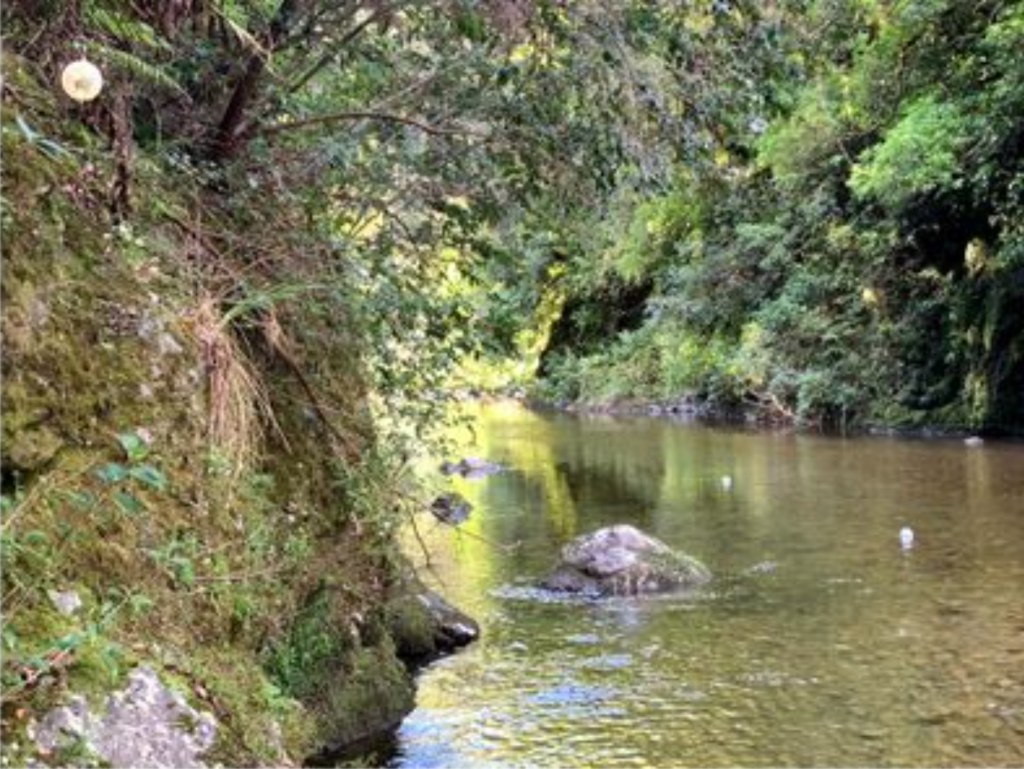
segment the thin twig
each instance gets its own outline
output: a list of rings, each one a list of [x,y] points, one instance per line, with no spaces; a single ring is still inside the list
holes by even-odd
[[[260,134],[273,134],[289,130],[303,128],[337,122],[372,120],[397,123],[415,128],[431,135],[440,136],[470,136],[487,139],[487,135],[463,127],[455,128],[448,128],[432,125],[410,117],[393,113],[374,111],[347,111],[324,115],[267,126],[261,129]]]

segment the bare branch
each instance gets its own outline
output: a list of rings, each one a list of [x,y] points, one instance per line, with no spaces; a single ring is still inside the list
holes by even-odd
[[[397,123],[415,128],[431,135],[440,136],[469,136],[485,139],[488,135],[463,127],[446,127],[429,124],[413,118],[393,113],[373,111],[348,111],[319,116],[268,126],[261,129],[260,134],[273,134],[291,130],[338,122],[346,122],[368,120]]]
[[[297,79],[294,83],[287,87],[287,93],[294,93],[299,90],[311,79],[330,63],[352,42],[366,29],[386,14],[391,12],[392,6],[384,5],[350,30],[330,50],[325,53]]]

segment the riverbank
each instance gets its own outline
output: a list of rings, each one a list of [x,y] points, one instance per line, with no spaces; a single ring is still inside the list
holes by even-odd
[[[261,286],[313,284],[324,277],[302,257],[324,246],[302,223],[304,214],[280,200],[242,193],[232,206],[198,174],[138,149],[129,169],[97,136],[74,124],[24,63],[5,54],[3,63],[4,249],[3,273],[3,761],[5,765],[299,765],[325,750],[337,754],[393,729],[413,707],[415,665],[455,648],[399,550],[394,531],[411,509],[391,497],[396,452],[376,431],[363,364],[366,352],[357,321],[340,295],[310,300],[299,292],[268,294]],[[110,194],[120,181],[130,184],[130,208]]]
[[[582,415],[636,417],[648,417],[687,422],[692,421],[716,425],[745,425],[756,428],[796,430],[823,434],[868,435],[915,438],[970,439],[989,437],[1018,439],[1024,437],[1024,431],[995,428],[979,431],[964,427],[923,424],[889,424],[874,422],[843,426],[801,422],[791,413],[775,408],[767,409],[749,404],[727,407],[691,396],[674,399],[644,400],[621,400],[595,403],[547,401],[521,395],[512,399],[531,409],[539,411],[554,411]]]

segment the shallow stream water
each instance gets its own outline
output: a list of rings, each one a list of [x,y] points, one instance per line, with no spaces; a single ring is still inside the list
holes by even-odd
[[[1024,445],[989,441],[981,448],[967,448],[961,441],[831,437],[674,423],[668,420],[537,414],[514,405],[474,406],[474,432],[461,431],[465,454],[500,462],[509,470],[486,478],[451,482],[476,508],[461,532],[427,524],[433,578],[442,593],[481,622],[483,639],[466,651],[436,663],[420,676],[417,708],[396,734],[389,767],[613,767],[841,765],[903,766],[1024,765]],[[557,601],[531,587],[555,563],[560,546],[577,534],[620,521],[633,524],[704,561],[717,576],[710,588],[695,596],[649,600]],[[901,550],[898,531],[907,525],[916,533],[914,548]]]

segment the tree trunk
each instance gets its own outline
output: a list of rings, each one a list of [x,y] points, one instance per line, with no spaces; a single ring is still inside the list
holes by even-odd
[[[230,159],[238,152],[247,133],[245,119],[259,89],[266,66],[266,56],[272,55],[277,44],[284,38],[301,8],[304,0],[282,0],[267,32],[260,44],[266,50],[251,54],[241,77],[233,90],[230,100],[214,133],[211,154],[214,160],[220,162]]]

